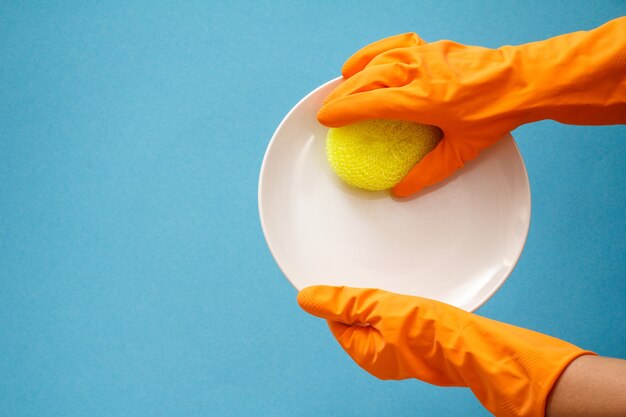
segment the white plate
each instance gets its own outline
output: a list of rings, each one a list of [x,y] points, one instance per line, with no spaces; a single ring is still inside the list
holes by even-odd
[[[388,192],[367,192],[351,188],[338,179],[329,166],[325,151],[326,128],[317,122],[316,115],[325,97],[341,80],[335,79],[316,89],[299,102],[286,116],[276,130],[268,146],[261,169],[258,192],[260,219],[267,243],[277,263],[290,282],[298,289],[317,284],[380,288],[390,291],[436,299],[470,311],[475,310],[495,293],[512,271],[522,251],[528,232],[531,211],[529,183],[524,163],[512,137],[508,135],[446,181],[423,191],[411,199],[396,199]]]

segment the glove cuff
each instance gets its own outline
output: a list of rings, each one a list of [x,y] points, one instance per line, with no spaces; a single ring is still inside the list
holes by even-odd
[[[539,349],[535,346],[521,349],[517,352],[516,361],[529,376],[527,385],[519,395],[504,397],[494,408],[486,407],[498,417],[544,417],[548,397],[558,379],[568,366],[577,358],[584,355],[596,355],[595,353],[577,347],[566,342],[559,341],[563,346],[551,346],[545,349]]]
[[[518,88],[512,91],[519,105],[521,124],[546,119],[552,119],[563,123],[582,125],[598,125],[626,123],[626,16],[609,22],[593,30],[570,33],[545,40],[512,47],[508,46],[498,49],[513,62],[514,76]]]

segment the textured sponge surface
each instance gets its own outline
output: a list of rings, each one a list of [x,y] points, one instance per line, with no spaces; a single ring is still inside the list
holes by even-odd
[[[375,191],[392,188],[406,176],[412,167],[437,145],[442,136],[441,130],[434,126],[404,121],[375,119],[356,123],[343,127],[330,129],[327,136],[326,147],[328,160],[335,173],[346,183],[359,188]]]

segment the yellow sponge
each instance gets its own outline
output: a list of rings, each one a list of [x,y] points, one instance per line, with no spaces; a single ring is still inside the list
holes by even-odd
[[[363,189],[375,191],[388,189],[393,187],[405,177],[413,166],[435,147],[442,137],[442,132],[438,127],[411,122],[376,119],[369,120],[338,128],[331,128],[327,136],[326,147],[328,160],[332,168],[341,179],[348,184]]]

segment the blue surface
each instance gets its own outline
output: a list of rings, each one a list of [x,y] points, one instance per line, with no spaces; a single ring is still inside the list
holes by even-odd
[[[322,322],[299,311],[293,289],[277,268],[264,242],[257,213],[257,179],[265,147],[282,117],[305,93],[338,74],[343,61],[358,48],[382,37],[413,30],[429,41],[443,38],[491,47],[532,41],[579,29],[589,29],[626,12],[624,1],[512,1],[300,2],[293,1],[223,2],[104,3],[1,2],[0,20],[0,416],[488,416],[468,390],[434,388],[418,381],[380,382],[359,369],[338,346]],[[543,121],[514,131],[526,162],[532,187],[533,211],[529,240],[517,268],[502,289],[479,311],[483,315],[549,333],[605,355],[626,357],[625,213],[626,127],[573,127]]]

